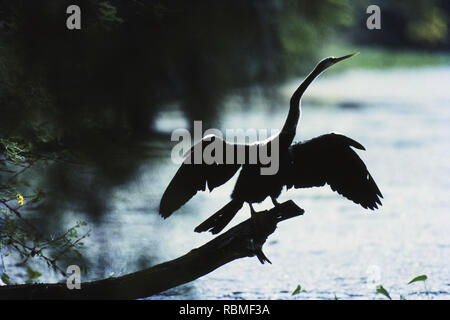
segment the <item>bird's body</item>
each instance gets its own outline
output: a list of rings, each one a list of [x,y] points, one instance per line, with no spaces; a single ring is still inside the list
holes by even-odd
[[[204,191],[208,185],[209,192],[231,179],[237,171],[241,168],[239,175],[232,193],[230,202],[197,227],[195,231],[200,232],[209,230],[213,233],[218,233],[229,223],[245,202],[249,203],[252,214],[254,213],[252,203],[260,203],[270,196],[275,206],[277,199],[285,186],[289,188],[307,188],[329,184],[333,191],[337,192],[365,208],[375,209],[380,203],[381,193],[363,162],[352,148],[364,150],[363,146],[357,142],[343,135],[333,133],[323,135],[307,141],[292,144],[301,112],[301,97],[308,86],[323,70],[337,62],[353,55],[349,55],[341,58],[327,58],[321,61],[296,90],[291,98],[289,112],[281,132],[267,140],[247,145],[230,144],[215,136],[206,137],[192,148],[185,161],[181,166],[165,191],[160,204],[160,214],[166,218],[190,199],[198,191]],[[245,164],[235,163],[191,164],[195,148],[203,150],[213,142],[220,143],[224,154],[232,154],[236,157],[237,149],[245,150]],[[248,160],[252,152],[264,147],[272,151],[275,146],[278,151],[278,169],[275,174],[261,174],[261,168],[265,166],[259,162],[251,165]]]

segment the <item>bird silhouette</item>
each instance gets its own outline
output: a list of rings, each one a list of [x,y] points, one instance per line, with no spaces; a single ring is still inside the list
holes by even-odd
[[[261,202],[270,197],[274,205],[278,205],[277,200],[283,189],[319,187],[328,184],[331,189],[367,209],[376,209],[381,203],[382,194],[364,163],[353,149],[366,150],[361,144],[350,138],[336,133],[327,134],[305,141],[293,143],[301,113],[301,98],[308,87],[325,69],[356,54],[351,54],[339,58],[329,57],[321,60],[295,91],[290,100],[290,108],[283,127],[279,133],[266,140],[248,144],[229,143],[216,135],[208,135],[191,148],[182,164],[164,192],[160,204],[159,213],[165,219],[182,206],[199,191],[212,190],[230,180],[241,167],[241,170],[231,195],[231,201],[195,228],[196,232],[210,231],[214,234],[219,233],[232,219],[247,201],[252,215],[256,213],[252,204]],[[278,149],[279,168],[275,174],[262,174],[261,169],[268,166],[259,160],[255,163],[250,161],[252,154],[258,154],[262,148],[273,151]],[[216,145],[228,161],[202,162],[194,165],[194,157],[196,150],[202,152],[212,144]]]

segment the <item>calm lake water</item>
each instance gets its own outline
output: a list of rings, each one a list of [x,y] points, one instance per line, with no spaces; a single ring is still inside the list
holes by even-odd
[[[193,282],[167,291],[150,299],[335,299],[386,299],[375,292],[375,285],[382,284],[394,299],[444,299],[450,299],[450,120],[450,66],[416,69],[401,69],[381,71],[353,71],[323,75],[309,89],[303,103],[303,112],[296,140],[307,139],[336,130],[362,143],[368,151],[357,152],[365,162],[384,195],[383,208],[374,212],[365,210],[327,188],[285,191],[278,201],[293,200],[306,211],[304,215],[281,223],[266,243],[264,251],[273,264],[261,265],[256,258],[246,258],[232,262]],[[87,244],[89,248],[87,255],[104,268],[90,271],[90,277],[117,276],[175,258],[212,239],[213,235],[193,233],[194,227],[227,202],[236,178],[212,193],[200,193],[167,220],[159,218],[157,211],[162,193],[178,168],[171,160],[168,142],[162,141],[157,156],[150,160],[135,182],[116,191],[112,211],[101,228],[95,227]],[[271,105],[255,93],[248,102],[230,96],[220,118],[221,129],[232,128],[280,129],[288,110],[288,99],[299,82],[294,82],[282,88],[284,99],[276,105]],[[174,110],[161,115],[154,125],[168,132],[186,124],[178,111]],[[246,204],[230,226],[249,218],[249,210]],[[423,283],[406,284],[410,280],[420,274],[427,274],[426,290]],[[299,283],[307,291],[295,296],[290,295]],[[272,207],[270,199],[254,208],[263,209]]]

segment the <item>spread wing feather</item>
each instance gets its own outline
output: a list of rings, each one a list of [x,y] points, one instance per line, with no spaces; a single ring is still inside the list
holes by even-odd
[[[323,186],[326,184],[330,185],[331,189],[365,208],[374,209],[381,205],[380,199],[382,195],[375,182],[364,163],[352,148],[353,147],[358,149],[365,150],[363,146],[357,142],[343,135],[331,133],[303,142],[292,144],[289,149],[292,160],[286,180],[286,187],[305,188]]]
[[[236,156],[236,151],[239,146],[245,148],[245,145],[229,144],[217,136],[211,135],[205,137],[190,149],[184,161],[171,181],[164,193],[161,200],[159,209],[160,215],[166,218],[183,205],[199,191],[205,191],[207,186],[210,191],[231,179],[241,166],[237,161],[233,161],[232,164],[226,164],[227,154],[233,151]],[[216,150],[222,150],[223,160],[220,164],[216,161],[211,163],[206,163],[202,156],[200,163],[196,163],[195,153],[203,154],[204,149],[209,147],[213,148],[212,154],[215,155]]]

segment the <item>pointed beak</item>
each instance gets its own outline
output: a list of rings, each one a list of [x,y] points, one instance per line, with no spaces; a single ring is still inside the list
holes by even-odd
[[[334,63],[336,63],[344,60],[359,54],[359,52],[358,52],[351,54],[343,56],[344,57],[335,58]]]

